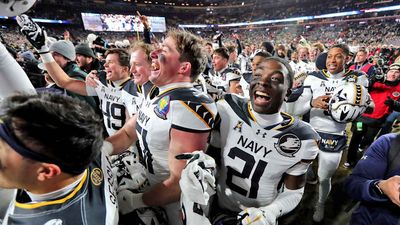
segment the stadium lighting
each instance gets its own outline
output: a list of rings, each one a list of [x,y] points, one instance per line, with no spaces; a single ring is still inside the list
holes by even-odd
[[[281,19],[267,20],[252,22],[243,22],[224,24],[219,24],[216,26],[223,27],[237,27],[241,26],[258,25],[287,22],[296,22],[308,20],[327,18],[339,17],[355,15],[374,12],[391,11],[400,9],[400,5],[393,5],[395,6],[391,6],[373,9],[365,9],[350,11],[334,13],[318,15],[310,16],[297,17],[287,18]],[[188,25],[179,25],[179,27],[183,26],[187,28],[197,28],[195,24],[191,25],[187,24]],[[207,11],[210,11],[210,8],[207,8]],[[242,2],[243,6],[244,2]]]
[[[45,19],[37,18],[33,18],[33,21],[41,23],[45,23],[62,24],[71,24],[71,21],[67,20],[57,20]],[[0,19],[11,19],[16,20],[16,18],[14,17],[0,16]]]

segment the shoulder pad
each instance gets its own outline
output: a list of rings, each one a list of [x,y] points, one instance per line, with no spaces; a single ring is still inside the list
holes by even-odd
[[[165,93],[164,93],[152,104],[157,104],[159,100],[168,95],[170,99],[170,101],[178,100],[182,101],[204,103],[214,103],[213,99],[194,88],[177,88],[179,89],[174,89]]]
[[[309,73],[309,76],[313,76],[320,79],[324,80],[328,80],[326,75],[324,74],[327,73],[323,70],[324,71],[316,71]]]
[[[137,85],[133,82],[128,82],[127,84],[123,86],[123,90],[130,94],[130,95],[134,96],[138,96],[138,93],[140,93],[140,85]]]
[[[249,115],[248,108],[248,100],[244,98],[241,98],[235,95],[230,94],[226,94],[224,97],[224,99],[227,103],[238,116],[250,126],[251,126],[250,120],[251,116]]]
[[[284,135],[284,134],[291,133],[295,135],[301,140],[305,140],[312,139],[319,140],[320,138],[316,131],[312,128],[309,124],[295,118],[292,124],[288,124],[287,126],[280,129],[278,130],[282,131],[278,134],[274,136],[274,137],[278,138]]]
[[[102,84],[106,86],[107,86],[106,72],[104,71],[100,71],[98,74],[99,79]]]

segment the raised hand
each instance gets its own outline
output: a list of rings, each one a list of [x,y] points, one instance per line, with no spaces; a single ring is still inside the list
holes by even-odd
[[[36,23],[28,16],[24,14],[16,17],[17,22],[21,29],[20,30],[23,35],[25,35],[29,42],[38,50],[39,54],[41,54],[49,52],[49,49],[47,45],[46,47],[46,40],[47,36],[46,31],[42,28]]]

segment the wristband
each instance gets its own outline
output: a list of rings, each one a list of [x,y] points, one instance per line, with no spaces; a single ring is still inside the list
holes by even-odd
[[[43,63],[48,63],[55,62],[55,61],[52,55],[48,52],[46,53],[40,54],[41,58]]]

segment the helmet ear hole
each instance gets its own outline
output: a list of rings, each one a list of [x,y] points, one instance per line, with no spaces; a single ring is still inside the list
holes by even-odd
[[[333,120],[339,123],[343,123],[352,122],[365,112],[367,107],[370,102],[370,96],[366,88],[361,85],[352,82],[348,82],[343,85],[336,88],[329,102],[328,107],[328,111],[331,116]]]
[[[19,15],[26,12],[27,11],[33,6],[36,1],[37,0],[8,0],[10,1],[1,0],[0,3],[0,16],[6,16],[11,17]]]

